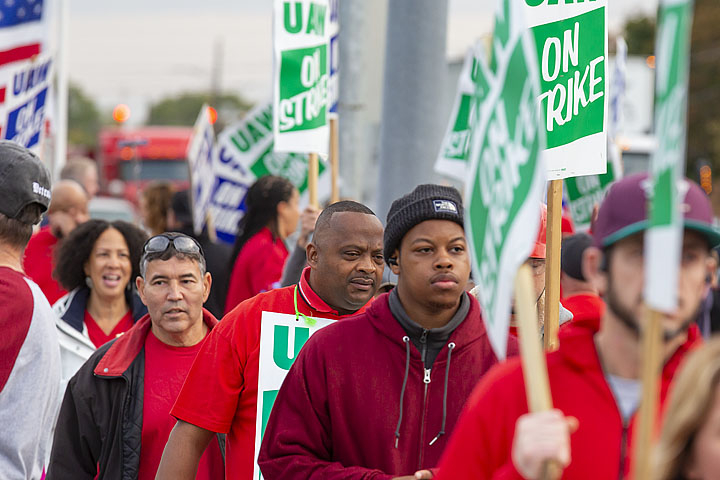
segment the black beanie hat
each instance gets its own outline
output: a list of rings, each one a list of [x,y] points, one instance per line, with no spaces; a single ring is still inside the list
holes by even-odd
[[[564,273],[573,278],[582,281],[586,280],[582,272],[582,260],[584,251],[592,245],[593,241],[591,236],[585,233],[578,233],[562,240],[561,253],[561,269]]]
[[[385,259],[388,264],[391,256],[399,246],[404,235],[416,225],[424,221],[436,219],[453,221],[464,228],[462,199],[458,190],[453,187],[430,184],[424,184],[418,186],[410,193],[394,201],[388,213],[384,235],[384,253]]]

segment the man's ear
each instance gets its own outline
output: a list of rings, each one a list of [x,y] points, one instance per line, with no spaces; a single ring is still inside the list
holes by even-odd
[[[584,277],[596,288],[601,296],[606,291],[607,285],[607,268],[606,268],[609,258],[604,258],[604,254],[600,249],[590,246],[583,252],[582,265],[582,272]]]
[[[211,292],[212,278],[210,272],[206,272],[203,278],[203,286],[204,290],[203,295],[203,302],[204,304],[207,300],[209,296],[210,290]]]
[[[400,275],[399,256],[400,256],[399,249],[396,249],[388,261],[389,267],[390,265],[391,271],[396,275]]]
[[[307,263],[313,268],[317,267],[318,255],[318,248],[313,242],[309,242],[306,247],[306,255]]]
[[[145,299],[144,292],[145,281],[142,276],[137,276],[136,279],[136,286],[137,292],[140,297],[143,304],[147,306],[147,303]]]

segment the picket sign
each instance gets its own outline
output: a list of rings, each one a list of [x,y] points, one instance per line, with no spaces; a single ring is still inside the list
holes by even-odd
[[[645,231],[644,293],[647,315],[643,330],[643,359],[642,374],[643,388],[635,453],[634,479],[650,478],[651,472],[651,451],[654,443],[653,428],[657,407],[662,345],[661,312],[672,312],[677,307],[677,285],[682,245],[683,224],[680,206],[689,186],[683,178],[687,132],[687,108],[690,54],[690,44],[693,10],[693,0],[660,0],[656,44],[655,132],[659,144],[651,160],[651,179],[648,206],[649,228]]]
[[[485,97],[488,89],[487,78],[489,74],[487,70],[483,43],[477,42],[472,48],[468,49],[458,81],[457,92],[450,118],[434,168],[436,172],[461,181],[466,181],[469,170],[469,158],[473,129],[476,122],[475,116],[479,100]]]
[[[261,315],[257,408],[253,479],[258,480],[262,477],[257,461],[262,440],[276,396],[289,370],[296,358],[301,348],[310,337],[319,330],[335,322],[335,320],[312,318],[316,323],[309,325],[301,316],[298,320],[295,315],[263,311]]]
[[[210,120],[211,116],[209,106],[205,103],[201,108],[193,129],[192,135],[188,143],[186,156],[188,161],[189,171],[191,200],[193,223],[193,229],[196,235],[201,234],[210,215],[210,204],[213,190],[217,179],[213,173],[213,163],[215,155],[215,136],[213,126]],[[211,221],[211,226],[215,223]]]
[[[549,179],[553,180],[582,175],[605,173],[606,165],[607,121],[607,0],[595,0],[587,2],[572,2],[545,0],[522,0],[521,4],[534,37],[540,66],[538,77],[540,88],[539,102],[547,135],[545,156]]]
[[[218,136],[214,168],[217,183],[212,195],[210,208],[220,239],[229,243],[233,242],[238,222],[243,216],[245,209],[244,199],[248,188],[261,176],[269,174],[282,176],[290,180],[298,189],[301,195],[301,205],[308,204],[308,155],[303,153],[274,152],[272,127],[273,109],[271,102],[261,102],[240,121],[227,126]],[[324,162],[319,163],[318,198],[323,199],[330,195],[329,177]]]
[[[618,136],[623,132],[622,107],[625,97],[627,77],[626,63],[627,53],[627,46],[625,40],[621,37],[616,40],[615,67],[613,73],[609,90],[608,115],[608,143],[607,147],[608,157],[607,170],[605,174],[600,174],[565,178],[565,191],[568,202],[568,207],[576,229],[582,231],[588,230],[590,226],[594,207],[601,202],[611,183],[623,176],[622,155],[617,140]]]
[[[53,74],[53,60],[51,56],[42,53],[28,60],[19,61],[4,67],[0,68],[0,138],[12,141],[32,150],[36,153],[41,153],[41,141],[44,135],[45,120],[49,113],[49,103],[51,94]]]
[[[328,115],[329,77],[328,47],[329,21],[330,14],[328,0],[274,0],[273,31],[274,62],[273,67],[273,107],[275,114],[273,118],[274,150],[280,152],[328,153],[329,141]]]

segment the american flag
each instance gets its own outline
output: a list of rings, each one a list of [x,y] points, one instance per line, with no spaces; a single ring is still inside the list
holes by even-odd
[[[48,28],[45,11],[48,4],[43,0],[0,0],[0,71],[6,67],[21,61],[27,60],[43,51],[43,46],[47,40]],[[4,82],[0,82],[0,109],[5,102],[7,86]]]

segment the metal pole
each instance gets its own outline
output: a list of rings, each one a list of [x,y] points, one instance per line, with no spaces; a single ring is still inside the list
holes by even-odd
[[[410,192],[417,184],[431,182],[435,178],[433,167],[442,138],[446,121],[442,112],[443,91],[446,75],[446,38],[448,7],[448,0],[393,0],[389,3],[382,118],[380,137],[380,161],[378,175],[378,215],[384,218],[392,201],[401,195]]]
[[[60,171],[66,162],[67,152],[68,118],[68,94],[69,86],[67,61],[69,18],[69,0],[60,0],[59,3],[58,45],[55,64],[56,80],[56,117],[53,170],[55,178],[59,178]]]

